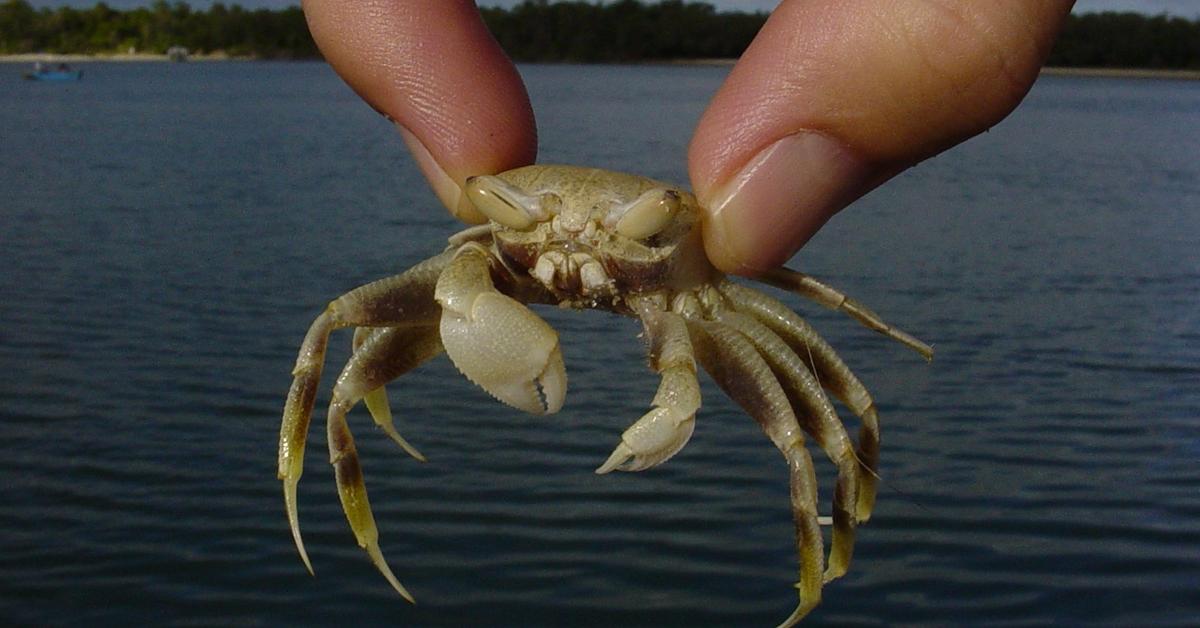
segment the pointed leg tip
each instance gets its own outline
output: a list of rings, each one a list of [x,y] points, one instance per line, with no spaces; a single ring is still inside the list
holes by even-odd
[[[823,575],[823,584],[828,584],[833,581],[844,576],[848,571],[848,565],[844,564],[831,564],[827,568]]]
[[[790,628],[796,625],[808,615],[820,602],[820,588],[817,587],[815,594],[810,593],[809,597],[814,599],[804,599],[805,596],[801,592],[801,599],[794,611],[782,622],[776,628]],[[802,592],[806,589],[805,583],[797,582],[793,585],[796,589]]]
[[[899,330],[893,330],[892,337],[903,344],[920,354],[927,362],[932,362],[934,354],[933,347],[917,338]]]
[[[614,470],[618,465],[610,462],[611,461],[606,461],[605,463],[595,469],[594,472],[597,475],[605,475],[609,473]]]
[[[298,522],[297,501],[297,490],[298,478],[284,478],[283,487],[286,513],[293,539],[301,559],[310,575],[316,576],[305,548],[301,535]]]
[[[878,479],[870,478],[865,478],[859,487],[859,494],[855,506],[855,515],[857,523],[861,524],[870,520],[876,500]]]
[[[303,544],[298,544],[298,549],[302,560],[310,576],[315,577],[315,573],[310,561]]]
[[[416,600],[400,583],[393,578],[391,581],[393,588],[409,603],[416,606]]]
[[[378,544],[372,543],[365,547],[366,550],[372,562],[393,588],[408,602],[415,605],[416,603],[415,599],[399,581],[391,570],[383,556]]]
[[[394,425],[394,421],[384,387],[380,387],[365,395],[364,400],[373,419],[379,428],[383,430],[387,435],[409,455],[420,462],[427,462],[426,457],[398,433]]]
[[[815,606],[815,604],[809,605],[802,602],[792,613],[789,617],[779,624],[776,628],[790,628],[796,625],[808,615]]]
[[[622,441],[616,447],[605,462],[594,471],[597,475],[603,475],[615,470],[620,469],[622,465],[626,464],[633,455],[633,451]]]
[[[413,458],[422,463],[427,462],[427,458],[414,446],[405,439],[393,428],[391,429],[383,428],[389,437],[409,455]]]
[[[293,538],[300,557],[309,575],[315,577],[315,573],[301,537],[298,528],[293,528]]]

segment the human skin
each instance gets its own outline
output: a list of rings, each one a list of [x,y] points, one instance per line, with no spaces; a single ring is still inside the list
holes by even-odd
[[[783,0],[735,66],[699,121],[688,152],[689,175],[696,195],[706,209],[704,240],[709,259],[722,271],[751,276],[784,263],[835,213],[904,169],[992,127],[1014,109],[1031,87],[1074,0],[1006,0],[1002,2],[957,2],[949,0]],[[462,198],[461,187],[467,176],[493,173],[533,163],[537,147],[536,127],[527,93],[514,66],[487,31],[473,2],[466,0],[304,0],[303,5],[313,37],[331,65],[371,106],[394,121],[436,195],[453,214],[470,223],[484,218]]]

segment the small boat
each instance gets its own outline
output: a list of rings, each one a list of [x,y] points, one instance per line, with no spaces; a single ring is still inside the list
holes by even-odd
[[[77,81],[81,79],[83,73],[82,70],[73,70],[64,64],[60,64],[57,68],[44,68],[39,64],[35,66],[34,70],[23,75],[26,80],[50,81],[55,82]]]

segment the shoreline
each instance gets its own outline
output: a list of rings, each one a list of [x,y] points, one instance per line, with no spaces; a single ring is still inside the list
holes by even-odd
[[[1039,76],[1049,76],[1175,80],[1200,80],[1200,70],[1182,69],[1112,68],[1065,67],[1043,67]],[[77,63],[100,62],[172,62],[167,54],[143,53],[105,53],[91,54],[24,53],[0,55],[0,63]],[[737,59],[701,58],[697,59],[678,59],[648,60],[631,64],[636,65],[719,66],[733,66]],[[273,60],[247,56],[233,56],[223,52],[216,52],[207,54],[189,54],[187,62]],[[282,61],[319,61],[320,58],[308,59],[278,59]]]
[[[1062,67],[1043,67],[1040,76],[1059,76],[1097,78],[1119,78],[1173,80],[1200,80],[1200,70],[1174,69],[1106,68]]]
[[[32,64],[38,62],[46,64],[53,63],[123,62],[173,62],[167,54],[145,53],[98,53],[94,54],[72,53],[23,53],[0,55],[0,63],[25,63]],[[254,57],[231,56],[223,52],[217,52],[208,54],[188,54],[186,61],[242,61],[255,60]]]

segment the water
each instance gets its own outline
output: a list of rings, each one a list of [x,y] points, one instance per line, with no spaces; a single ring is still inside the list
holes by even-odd
[[[300,497],[301,522],[318,577],[305,573],[286,530],[275,466],[279,416],[297,346],[310,320],[330,297],[365,281],[398,271],[435,252],[456,224],[439,210],[391,129],[320,64],[88,65],[78,85],[24,84],[17,66],[0,66],[0,491],[0,625],[88,625],[771,626],[793,609],[795,561],[784,465],[763,435],[709,382],[694,441],[667,465],[641,474],[592,474],[654,394],[634,323],[602,314],[542,311],[561,332],[572,387],[562,414],[535,419],[494,403],[439,358],[391,388],[403,433],[431,459],[425,466],[406,458],[357,410],[352,416],[387,556],[420,605],[401,602],[356,547],[339,509],[320,427],[314,429]],[[932,365],[833,313],[794,301],[853,365],[881,404],[885,487],[848,576],[830,586],[808,625],[1188,625],[1200,614],[1200,495],[1195,468],[1200,440],[1200,162],[1196,161],[1200,92],[1194,82],[1045,78],[1013,116],[988,133],[901,176],[835,219],[792,263],[847,290],[938,349]],[[598,164],[683,181],[686,138],[725,70],[719,68],[530,66],[523,68],[540,118],[543,160]],[[348,338],[338,337],[330,362],[344,360]]]

